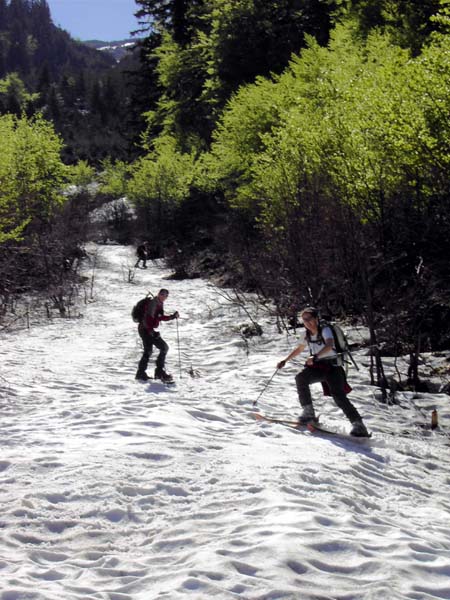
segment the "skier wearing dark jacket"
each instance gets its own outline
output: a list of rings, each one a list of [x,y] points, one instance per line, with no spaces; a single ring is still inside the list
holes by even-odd
[[[149,242],[144,242],[137,247],[136,252],[138,259],[135,265],[135,268],[138,268],[141,261],[142,261],[143,265],[143,269],[147,269],[146,262],[149,258],[150,249],[149,244]]]
[[[367,436],[368,432],[359,413],[346,395],[352,390],[347,384],[346,377],[340,358],[336,352],[333,334],[329,326],[320,327],[318,310],[312,307],[307,307],[302,311],[301,316],[306,329],[300,344],[290,353],[286,359],[279,362],[277,368],[282,369],[287,362],[298,355],[306,348],[310,349],[310,355],[303,370],[296,377],[296,384],[300,403],[303,409],[299,422],[305,424],[311,421],[317,421],[313,405],[309,386],[314,383],[321,382],[327,392],[331,394],[337,406],[341,409],[352,424],[351,434],[355,436]]]
[[[173,381],[173,377],[164,371],[166,357],[169,347],[167,343],[161,338],[160,334],[157,330],[161,321],[168,321],[178,318],[180,313],[176,312],[169,316],[164,314],[163,305],[169,294],[168,290],[162,288],[156,297],[147,300],[144,311],[144,315],[138,327],[138,331],[143,343],[143,353],[139,363],[136,375],[136,379],[143,381],[150,379],[146,372],[149,360],[153,350],[153,346],[159,349],[159,354],[156,362],[155,379],[160,379],[164,382],[169,382]]]

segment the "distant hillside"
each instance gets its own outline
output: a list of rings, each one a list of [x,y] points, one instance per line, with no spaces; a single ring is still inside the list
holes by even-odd
[[[28,84],[35,84],[43,73],[52,80],[58,79],[63,73],[77,72],[81,69],[98,70],[109,69],[114,63],[114,59],[109,54],[96,52],[93,48],[72,39],[67,32],[57,27],[53,23],[48,5],[45,0],[15,0],[9,3],[4,0],[0,0],[0,79],[8,73],[15,72]]]
[[[130,50],[136,46],[137,39],[125,39],[127,40],[111,41],[111,42],[96,40],[89,40],[82,42],[90,47],[105,53],[112,55],[118,63],[122,58],[128,54]]]
[[[140,116],[132,114],[134,88],[130,74],[138,68],[137,52],[127,55],[126,48],[135,44],[131,39],[112,43],[97,41],[86,43],[74,40],[67,32],[54,25],[46,0],[0,0],[0,114],[32,115],[38,112],[51,122],[64,141],[63,159],[70,164],[82,159],[98,164],[105,158],[126,158],[135,147],[135,143],[139,136]]]

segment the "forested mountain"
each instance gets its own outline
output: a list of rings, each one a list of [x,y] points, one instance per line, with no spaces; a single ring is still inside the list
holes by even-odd
[[[36,86],[44,73],[53,81],[59,79],[63,74],[76,73],[83,69],[89,69],[93,71],[100,71],[113,65],[114,61],[108,56],[93,51],[83,44],[72,39],[69,34],[53,24],[49,8],[46,0],[9,0],[0,0],[0,77],[4,77],[8,72],[17,72],[27,85]]]
[[[120,65],[110,53],[101,52],[71,38],[69,34],[53,24],[46,0],[0,0],[0,113],[20,114],[24,111],[30,115],[39,111],[54,124],[56,131],[62,135],[65,143],[63,154],[67,163],[83,159],[96,163],[108,156],[115,158],[126,158],[133,143],[134,128],[130,114],[130,85],[125,72],[135,70],[138,59],[133,60],[132,55]]]
[[[43,0],[0,0],[0,317],[15,311],[16,300],[26,294],[43,294],[47,306],[56,306],[64,316],[69,297],[77,280],[76,267],[88,234],[88,215],[92,205],[86,186],[93,178],[103,159],[132,159],[142,122],[130,99],[134,89],[128,73],[136,70],[138,62],[136,53],[130,53],[118,64],[114,57],[73,40],[66,32],[54,26],[47,3]],[[64,192],[69,182],[79,185],[71,196]]]

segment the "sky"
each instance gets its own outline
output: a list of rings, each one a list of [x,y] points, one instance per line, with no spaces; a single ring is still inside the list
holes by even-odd
[[[367,349],[353,352],[361,370],[349,369],[351,397],[373,434],[369,441],[333,437],[255,420],[254,412],[294,418],[300,413],[294,379],[305,358],[291,362],[268,383],[278,363],[298,342],[293,332],[278,332],[273,306],[259,306],[249,294],[243,311],[231,290],[218,289],[202,279],[168,280],[171,272],[161,261],[150,262],[147,269],[133,269],[136,258],[132,246],[90,245],[82,267],[86,286],[64,319],[54,310],[52,319],[30,317],[30,329],[19,305],[5,317],[12,327],[0,329],[0,599],[9,600],[441,600],[450,598],[450,502],[449,403],[447,394],[398,391],[395,404],[381,404],[379,390],[370,384]],[[131,321],[131,306],[150,290],[156,292],[162,287],[170,289],[165,313],[180,312],[180,319],[160,323],[160,332],[169,347],[166,366],[176,382],[169,387],[158,381],[138,382],[134,377],[142,350],[136,324]],[[324,425],[348,431],[350,425],[319,384],[312,386],[313,401]],[[384,357],[387,377],[397,372],[406,377],[406,359]],[[251,323],[248,314],[262,326],[263,336],[244,339],[239,326]],[[445,356],[422,355],[421,374],[446,364]],[[433,407],[439,408],[441,430],[424,429]],[[362,327],[347,329],[351,342],[361,341],[368,333]],[[147,370],[152,376],[155,354]]]
[[[82,41],[94,39],[105,41],[115,41],[130,38],[130,32],[137,29],[137,21],[134,15],[138,7],[134,0],[47,0],[54,24],[69,32],[71,36]]]

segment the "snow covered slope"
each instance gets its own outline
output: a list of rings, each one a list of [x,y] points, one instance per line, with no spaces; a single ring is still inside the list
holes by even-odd
[[[127,272],[135,259],[131,248],[103,246],[96,275],[95,300],[83,308],[83,319],[63,320],[0,337],[0,510],[0,600],[116,600],[241,599],[245,600],[362,599],[450,599],[449,440],[444,430],[450,418],[447,395],[400,394],[401,407],[380,405],[375,389],[368,386],[367,358],[356,355],[362,371],[350,370],[352,397],[374,435],[368,444],[326,438],[251,419],[252,404],[274,372],[277,363],[295,344],[295,337],[277,333],[270,316],[256,315],[265,332],[246,343],[237,328],[249,318],[203,280],[167,282],[168,273],[160,263],[138,272],[134,285],[127,282]],[[156,293],[161,286],[170,288],[165,312],[179,311],[180,372],[176,321],[161,324],[161,333],[170,346],[168,368],[177,381],[171,388],[157,382],[137,383],[134,379],[141,344],[129,314],[132,306],[148,289]],[[275,377],[258,404],[262,412],[296,417],[295,365],[291,364]],[[313,386],[316,407],[326,423],[349,429],[341,412]],[[434,405],[439,409],[442,432],[421,431]],[[411,435],[392,435],[397,431],[411,430]],[[188,369],[201,375],[191,378]]]

